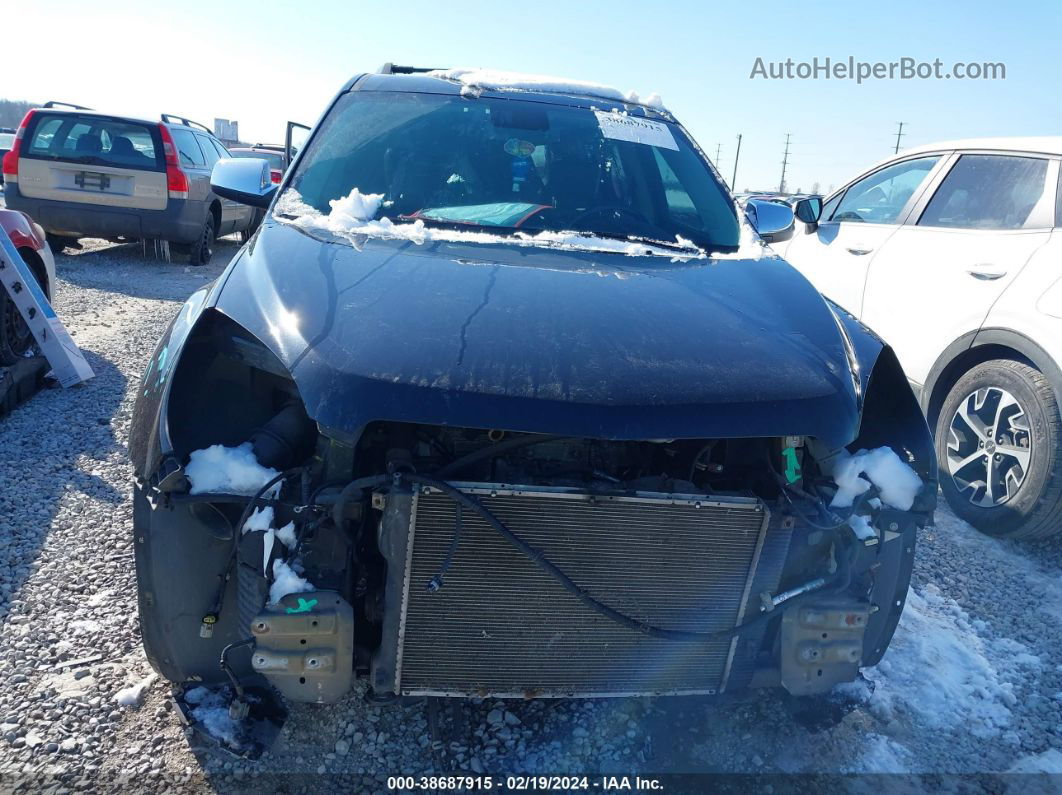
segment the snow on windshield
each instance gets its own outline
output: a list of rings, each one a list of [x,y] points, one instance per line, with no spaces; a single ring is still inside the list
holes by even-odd
[[[471,89],[494,90],[518,90],[581,95],[645,105],[662,111],[665,107],[659,94],[651,93],[643,100],[633,91],[624,93],[617,89],[606,85],[551,76],[519,73],[467,67],[431,71],[429,75],[455,81]]]
[[[383,194],[364,194],[354,187],[346,196],[329,201],[331,211],[326,215],[305,203],[296,190],[289,189],[278,199],[274,213],[281,222],[309,230],[316,229],[347,237],[361,236],[407,240],[419,245],[434,241],[468,243],[503,243],[525,246],[551,247],[617,253],[630,256],[662,256],[679,260],[706,258],[706,253],[687,240],[677,236],[677,244],[685,248],[677,249],[638,242],[608,239],[570,231],[544,231],[533,234],[518,232],[512,235],[500,235],[487,232],[428,227],[419,219],[409,222],[395,223],[388,218],[373,219],[383,200]]]

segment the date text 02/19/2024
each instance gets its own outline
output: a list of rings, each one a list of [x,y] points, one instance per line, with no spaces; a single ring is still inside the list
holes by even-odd
[[[620,791],[662,791],[663,786],[659,779],[649,777],[614,775],[597,777],[552,775],[510,775],[503,778],[489,775],[437,775],[433,776],[390,776],[387,781],[388,790],[398,792],[410,792],[423,790],[486,791],[497,789],[505,791],[571,791],[575,790]]]

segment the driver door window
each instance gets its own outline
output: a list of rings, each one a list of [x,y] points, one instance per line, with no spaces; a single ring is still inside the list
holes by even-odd
[[[898,224],[901,212],[940,159],[939,154],[900,162],[879,170],[849,187],[842,198],[830,220],[840,222]]]

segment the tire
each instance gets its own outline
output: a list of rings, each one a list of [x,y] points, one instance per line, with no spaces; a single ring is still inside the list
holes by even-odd
[[[82,249],[79,239],[74,237],[66,237],[50,234],[46,236],[49,246],[54,254],[61,254],[68,249],[73,250],[78,250]]]
[[[1042,373],[1027,364],[1011,360],[993,360],[976,366],[958,380],[945,398],[936,425],[935,433],[941,488],[953,512],[985,534],[1000,538],[1027,539],[1048,537],[1062,531],[1062,418],[1053,388]]]
[[[35,341],[18,308],[5,289],[0,286],[0,366],[12,365],[35,347]],[[34,278],[39,282],[39,278],[35,274]]]
[[[199,238],[191,247],[189,253],[189,261],[192,266],[199,266],[207,264],[213,256],[213,247],[216,237],[216,230],[214,218],[212,213],[208,213]]]
[[[245,243],[252,237],[259,227],[265,215],[265,211],[260,209],[254,209],[251,222],[247,229],[240,232],[240,238],[241,243]]]

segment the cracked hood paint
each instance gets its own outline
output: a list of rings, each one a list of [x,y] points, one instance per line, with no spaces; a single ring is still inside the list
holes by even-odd
[[[843,339],[824,300],[799,273],[777,257],[688,261],[516,246],[367,240],[360,248],[327,236],[315,236],[267,218],[257,237],[232,266],[216,306],[274,351],[292,374],[311,417],[328,431],[352,437],[370,421],[385,420],[621,439],[810,435],[839,446],[857,436],[859,407]]]

